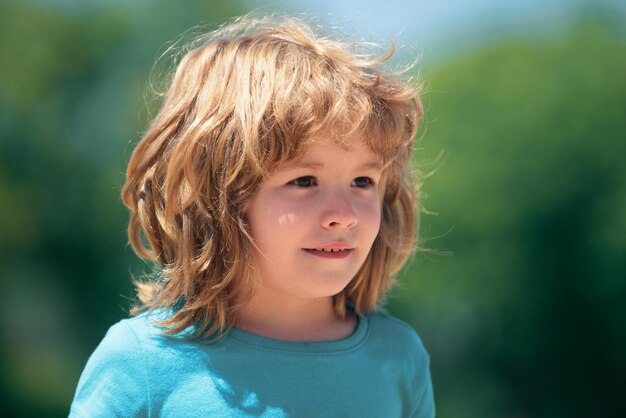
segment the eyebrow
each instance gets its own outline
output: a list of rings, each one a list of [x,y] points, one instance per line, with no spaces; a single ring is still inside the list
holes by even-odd
[[[285,164],[285,169],[298,169],[302,168],[315,169],[319,169],[324,168],[325,164],[321,162],[309,161],[295,161],[286,165]],[[384,168],[382,162],[376,161],[369,161],[357,166],[354,170],[373,170],[380,171]]]

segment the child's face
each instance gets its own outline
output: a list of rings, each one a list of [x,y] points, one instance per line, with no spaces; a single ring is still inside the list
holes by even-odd
[[[281,298],[298,299],[328,298],[338,293],[350,282],[364,262],[379,231],[381,212],[380,191],[378,185],[381,179],[382,159],[372,152],[360,138],[354,137],[348,141],[349,149],[344,149],[331,140],[322,138],[308,147],[302,158],[282,165],[262,184],[258,193],[252,200],[247,215],[252,235],[257,247],[254,256],[254,262],[261,281],[259,301],[279,302]]]

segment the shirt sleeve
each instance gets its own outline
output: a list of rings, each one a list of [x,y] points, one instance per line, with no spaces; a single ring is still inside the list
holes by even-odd
[[[421,385],[423,389],[415,411],[412,416],[412,418],[435,418],[435,411],[434,396],[432,382],[428,362],[427,366],[422,376],[422,385]]]
[[[104,338],[89,359],[81,375],[69,413],[70,418],[87,417],[143,417],[148,416],[148,408],[150,395],[142,351],[137,337],[129,325],[123,321],[111,327]]]

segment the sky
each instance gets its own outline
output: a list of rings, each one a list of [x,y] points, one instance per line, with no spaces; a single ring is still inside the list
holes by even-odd
[[[357,38],[387,46],[393,41],[400,47],[397,56],[420,57],[422,64],[433,64],[452,55],[461,55],[483,45],[514,37],[539,39],[568,29],[573,19],[579,18],[582,9],[585,14],[600,9],[602,4],[620,24],[622,34],[626,36],[626,1],[622,0],[310,0],[237,0],[243,7],[263,11],[275,11],[321,19],[325,25],[337,26],[341,31]],[[126,6],[133,5],[144,13],[164,0],[98,0],[26,0],[31,2],[70,9]],[[205,0],[210,3],[223,0]],[[180,7],[184,8],[184,2],[179,2]]]
[[[395,40],[399,45],[417,50],[426,60],[435,60],[438,56],[456,52],[460,49],[503,36],[539,37],[565,29],[581,8],[597,8],[599,4],[609,4],[625,21],[626,15],[626,2],[619,0],[406,0],[264,0],[244,0],[244,4],[263,10],[282,10],[296,14],[301,13],[322,18],[332,25],[336,25],[360,38],[373,41]]]

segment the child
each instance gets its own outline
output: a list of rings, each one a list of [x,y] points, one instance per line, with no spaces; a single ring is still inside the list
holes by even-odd
[[[178,65],[159,112],[130,159],[122,198],[130,210],[129,241],[139,255],[155,262],[160,272],[152,281],[137,284],[141,305],[134,316],[113,326],[89,360],[79,382],[69,416],[99,417],[162,416],[191,417],[433,417],[434,408],[428,356],[415,332],[404,323],[376,310],[413,246],[416,202],[409,161],[412,142],[421,114],[421,104],[415,90],[381,71],[378,66],[389,58],[354,53],[347,44],[314,34],[308,25],[294,18],[243,18],[193,43]]]

